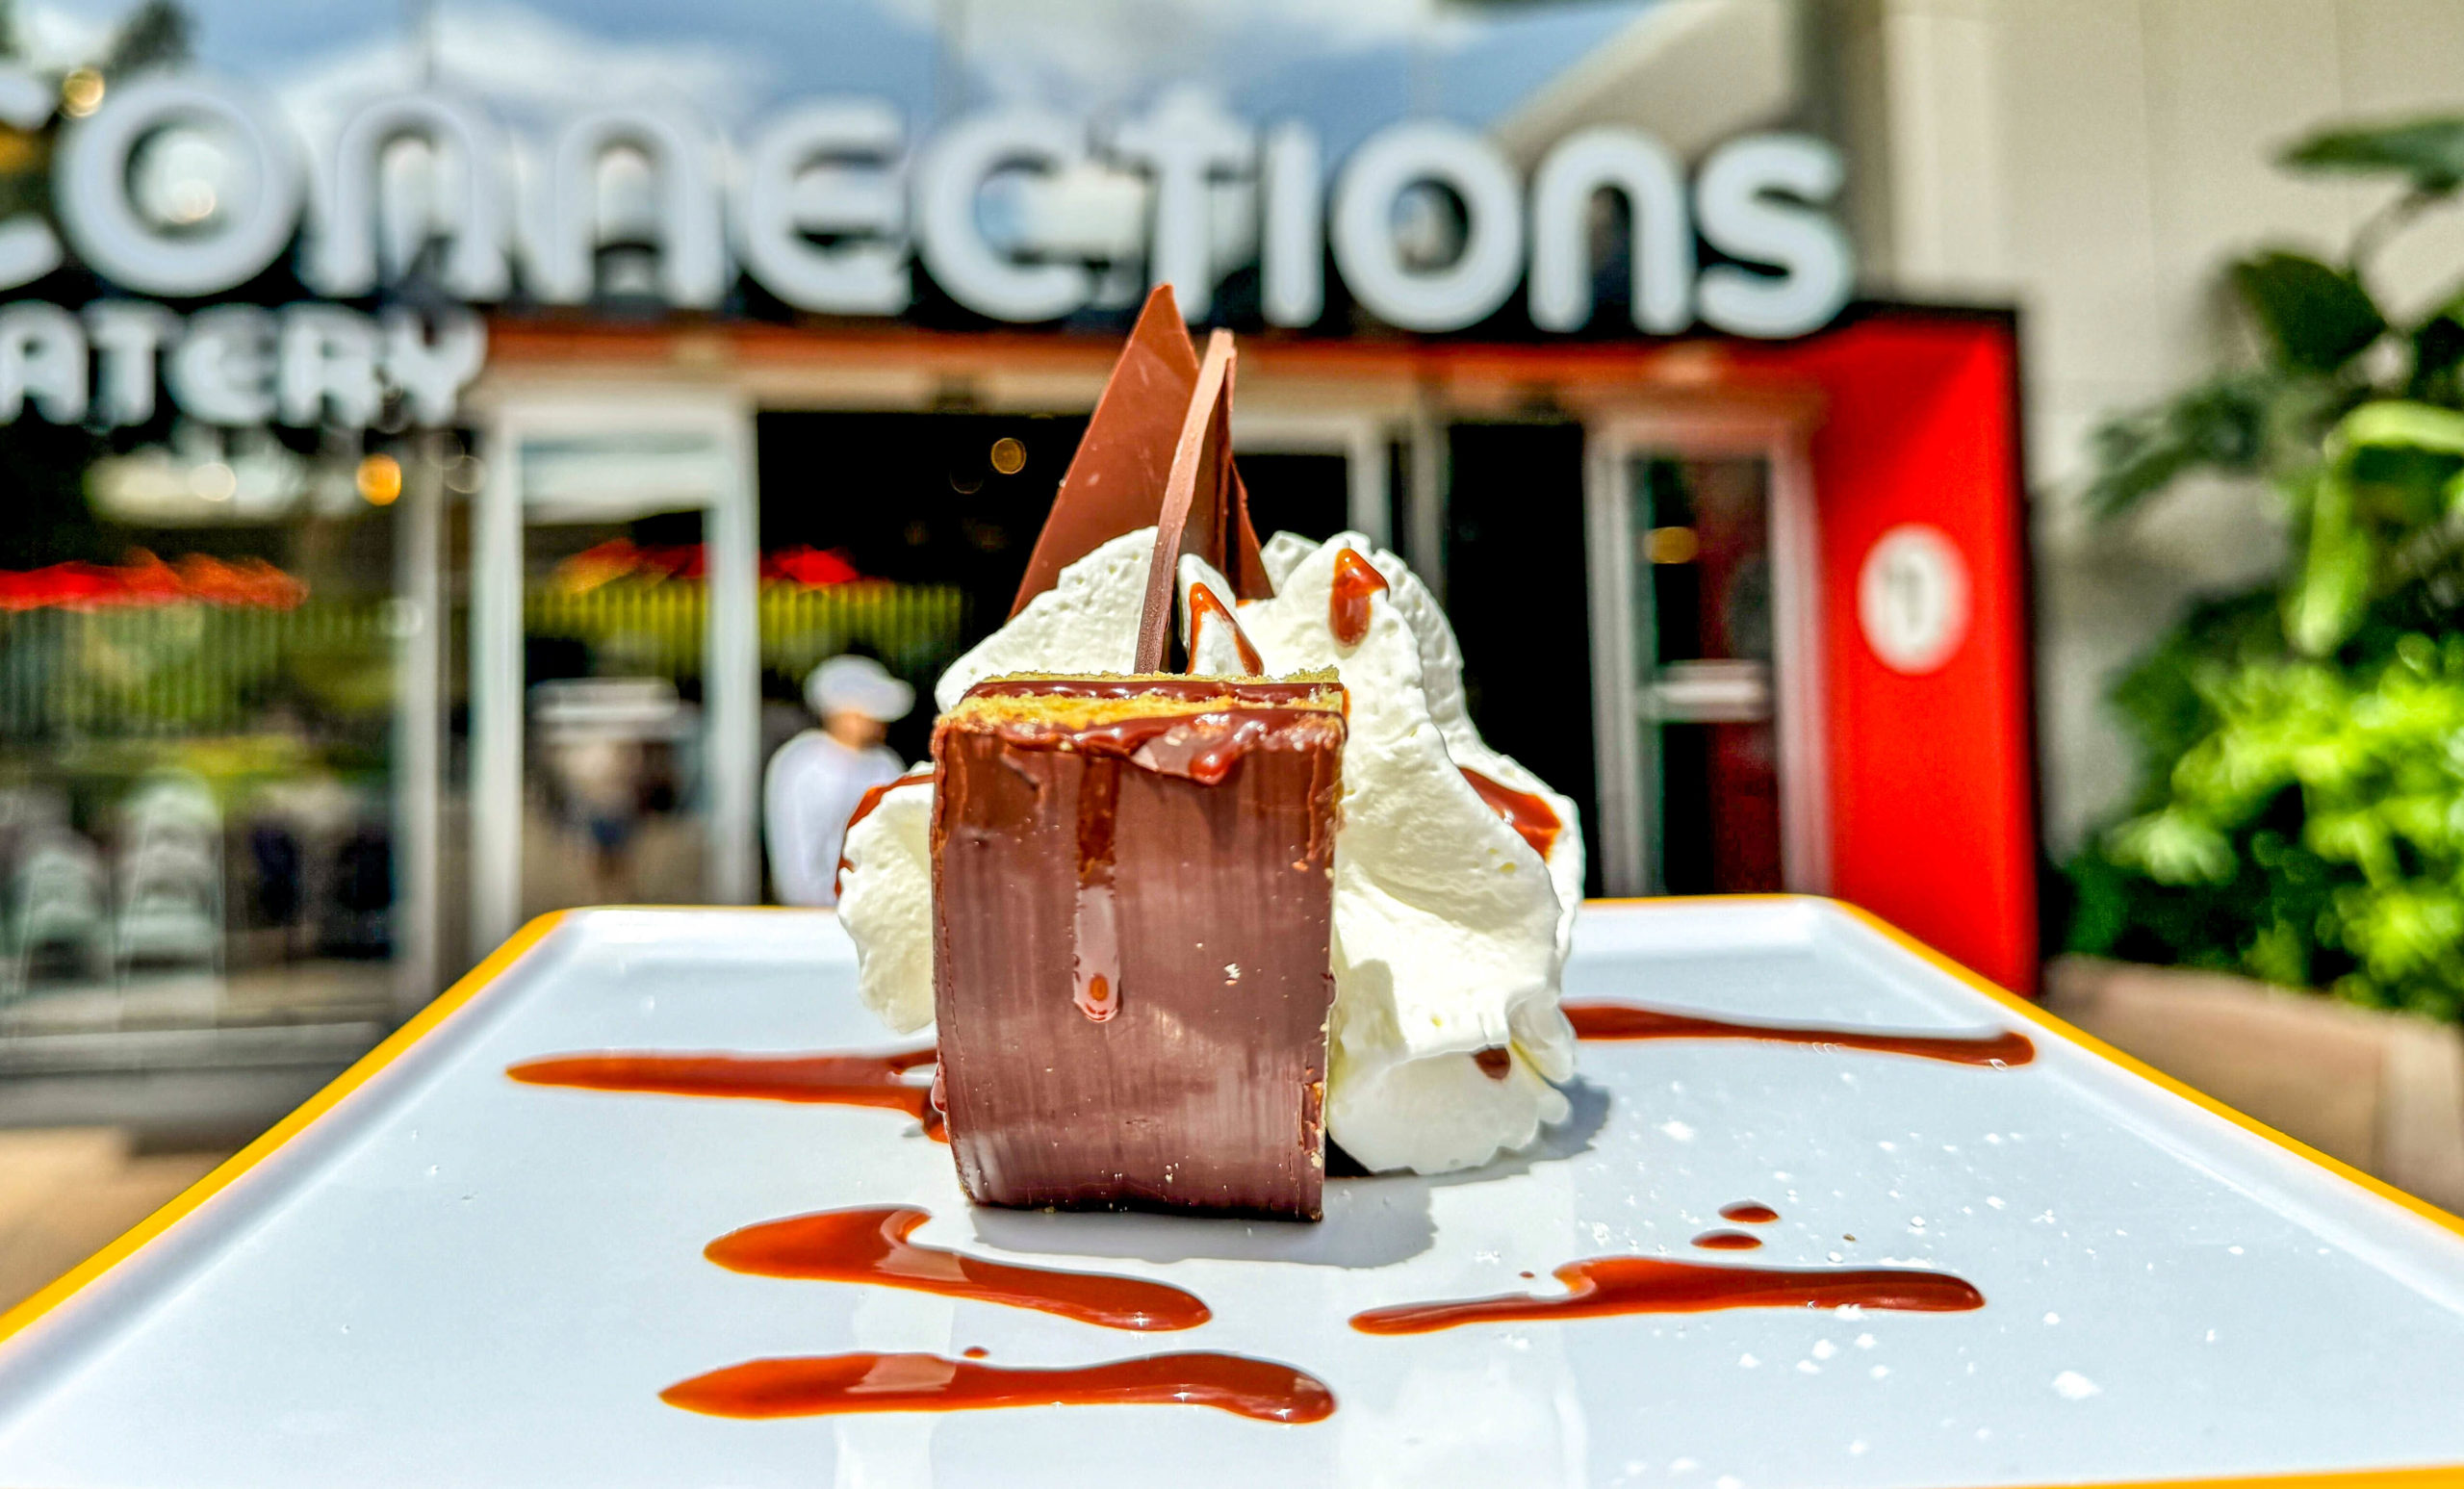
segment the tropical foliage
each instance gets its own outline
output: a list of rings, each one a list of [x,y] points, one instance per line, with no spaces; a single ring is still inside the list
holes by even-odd
[[[2289,558],[2274,584],[2200,605],[2118,681],[2113,697],[2141,749],[2142,782],[2129,812],[2072,860],[2071,949],[2223,968],[2452,1019],[2464,1015],[2464,293],[2401,322],[2372,295],[2365,275],[2381,248],[2426,212],[2453,204],[2464,185],[2464,118],[2320,134],[2282,157],[2289,169],[2395,182],[2398,192],[2358,232],[2342,263],[2273,249],[2233,265],[2229,285],[2262,352],[2163,403],[2115,420],[2097,432],[2089,502],[2108,518],[2129,512],[2194,472],[2261,476],[2280,496],[2293,526]]]

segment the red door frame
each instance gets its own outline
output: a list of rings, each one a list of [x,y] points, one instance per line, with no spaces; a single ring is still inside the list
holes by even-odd
[[[1739,357],[1773,375],[1809,377],[1820,390],[1825,410],[1810,444],[1817,512],[1834,893],[1895,923],[2007,988],[2032,993],[2038,985],[2040,830],[2033,665],[2032,570],[2021,441],[2016,319],[2005,313],[1873,311],[1818,337]],[[1937,671],[1908,677],[1886,666],[1865,640],[1858,615],[1858,581],[1867,554],[1886,530],[1909,522],[1926,524],[1947,536],[1966,566],[1971,606],[1964,637]]]

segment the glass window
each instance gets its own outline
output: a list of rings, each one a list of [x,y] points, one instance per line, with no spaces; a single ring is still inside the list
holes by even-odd
[[[0,431],[0,459],[21,525],[0,569],[0,1035],[26,1036],[190,1030],[211,1035],[177,1046],[174,1062],[225,1065],[234,1029],[340,1030],[324,1057],[339,1063],[388,1027],[398,1005],[394,765],[398,648],[406,620],[395,593],[396,526],[407,473],[398,453],[325,438],[179,426],[119,447],[28,421]],[[97,1070],[123,1060],[104,1045],[86,1046]]]
[[[1759,456],[1701,459],[1643,454],[1628,470],[1633,552],[1634,698],[1641,717],[1637,788],[1652,834],[1644,845],[1651,890],[1670,894],[1775,891],[1783,887],[1777,739],[1774,726],[1768,462]]]

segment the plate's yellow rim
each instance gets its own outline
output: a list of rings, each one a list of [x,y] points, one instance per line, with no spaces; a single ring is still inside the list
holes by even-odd
[[[2157,1086],[2304,1160],[2461,1236],[2464,1220],[2253,1118],[2112,1046],[1996,984],[1868,911],[1847,902],[1817,895],[1762,894],[1602,900],[1590,902],[1653,908],[1750,900],[1818,905],[1834,909],[2059,1040]],[[2464,1463],[2384,1469],[2342,1470],[2125,1481],[2098,1480],[2033,1489],[2422,1489],[2426,1486],[2464,1485]]]
[[[572,912],[559,911],[535,918],[291,1114],[112,1243],[0,1316],[0,1343],[12,1339],[146,1245],[267,1159],[404,1054],[479,994],[552,931]]]
[[[1834,907],[1907,951],[2061,1040],[2099,1059],[2118,1066],[2272,1143],[2451,1231],[2464,1236],[2464,1219],[2272,1128],[2071,1025],[2030,999],[2014,994],[1869,911],[1848,903],[1815,896],[1783,896],[1815,901]]]
[[[286,1144],[478,996],[575,911],[561,911],[538,916],[284,1119],[124,1234],[0,1317],[0,1343],[17,1335],[148,1244]],[[1658,909],[1756,900],[1815,904],[1835,909],[2048,1034],[2177,1095],[2270,1142],[2461,1236],[2464,1220],[2291,1138],[2145,1065],[2007,990],[1861,907],[1819,895],[1771,894],[1597,900],[1586,903]],[[2405,1489],[2464,1484],[2464,1464],[2146,1480],[2096,1480],[2059,1489]]]

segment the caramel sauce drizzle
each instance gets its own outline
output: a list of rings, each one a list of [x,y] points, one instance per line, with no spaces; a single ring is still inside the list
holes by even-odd
[[[1245,675],[1254,677],[1265,672],[1262,658],[1240,626],[1234,614],[1203,580],[1193,583],[1189,599],[1191,634],[1189,650],[1192,659],[1191,672],[1194,673],[1201,628],[1204,623],[1218,620],[1229,629]]]
[[[707,1053],[611,1052],[553,1057],[514,1064],[505,1074],[523,1084],[594,1091],[869,1107],[903,1112],[921,1122],[928,1137],[946,1142],[941,1115],[933,1102],[929,1086],[903,1078],[906,1072],[935,1061],[935,1049],[927,1047],[878,1054],[840,1053],[765,1056]]]
[[[1929,1036],[1822,1028],[1741,1023],[1625,1004],[1567,1003],[1562,1008],[1578,1038],[1603,1041],[1675,1039],[1726,1039],[1810,1045],[1901,1055],[1964,1065],[2000,1067],[2025,1065],[2035,1058],[2035,1045],[2026,1036],[2011,1030],[1984,1036]]]
[[[1812,1270],[1729,1266],[1637,1257],[1578,1260],[1555,1269],[1553,1274],[1569,1288],[1564,1296],[1504,1295],[1483,1298],[1398,1305],[1364,1311],[1350,1321],[1355,1330],[1379,1335],[1418,1334],[1470,1323],[1585,1318],[1635,1314],[1689,1313],[1751,1307],[1835,1307],[1847,1305],[1888,1311],[1953,1312],[1982,1308],[1985,1296],[1965,1280],[1946,1273],[1903,1269]]]
[[[1690,1244],[1698,1248],[1713,1250],[1749,1250],[1760,1247],[1762,1243],[1758,1237],[1744,1232],[1732,1230],[1715,1230],[1695,1236]]]
[[[1758,1201],[1744,1200],[1723,1206],[1718,1212],[1720,1218],[1733,1222],[1755,1224],[1765,1224],[1777,1221],[1781,1218],[1776,1210]]]
[[[1194,1295],[1160,1282],[1126,1276],[1077,1272],[1006,1263],[913,1244],[908,1238],[931,1217],[924,1208],[887,1205],[819,1212],[744,1227],[713,1241],[704,1249],[706,1258],[730,1271],[761,1276],[874,1284],[1046,1312],[1105,1327],[1144,1331],[1187,1329],[1208,1322],[1211,1310]]]
[[[1322,1421],[1333,1413],[1336,1398],[1321,1380],[1288,1365],[1217,1352],[1173,1353],[1077,1367],[1017,1369],[924,1353],[860,1353],[754,1360],[684,1380],[659,1393],[670,1405],[711,1416],[762,1419],[874,1412],[933,1412],[1059,1405],[1180,1404],[1206,1406],[1267,1423],[1300,1424]]]
[[[1347,647],[1356,646],[1366,637],[1371,618],[1371,597],[1389,590],[1388,581],[1366,558],[1348,547],[1337,553],[1329,601],[1329,625],[1338,642]]]
[[[1545,861],[1564,827],[1546,799],[1535,793],[1514,790],[1469,767],[1459,767],[1462,776],[1489,809],[1515,830]]]

